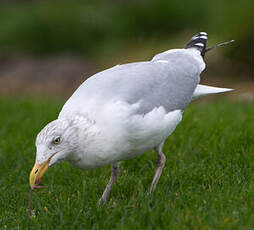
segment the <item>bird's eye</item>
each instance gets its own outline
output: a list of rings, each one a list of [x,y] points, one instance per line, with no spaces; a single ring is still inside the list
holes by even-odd
[[[56,137],[53,141],[53,144],[59,144],[61,139],[60,137]]]

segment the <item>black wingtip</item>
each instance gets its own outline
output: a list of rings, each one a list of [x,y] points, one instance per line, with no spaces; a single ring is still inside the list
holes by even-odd
[[[200,51],[202,57],[206,56],[205,55],[206,49],[207,37],[207,33],[203,32],[199,32],[199,33],[193,36],[187,44],[186,43],[185,49],[194,48]]]

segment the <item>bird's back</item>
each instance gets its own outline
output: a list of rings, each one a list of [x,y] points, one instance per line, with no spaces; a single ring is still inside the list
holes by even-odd
[[[64,106],[59,116],[67,116],[70,111],[77,113],[87,113],[98,108],[102,108],[109,103],[113,103],[119,101],[130,104],[138,104],[135,113],[141,114],[145,114],[157,107],[162,106],[166,112],[177,110],[183,110],[190,102],[194,91],[200,79],[200,74],[206,66],[201,55],[201,50],[194,48],[200,42],[186,49],[175,49],[164,52],[157,55],[150,61],[144,62],[139,62],[121,65],[116,66],[98,73],[88,79],[77,89]]]
[[[192,95],[199,81],[199,76],[204,67],[205,66],[201,56],[194,50],[188,50],[182,49],[180,50],[172,50],[168,52],[165,58],[155,58],[149,62],[139,62],[121,65],[116,66],[96,74],[91,77],[80,86],[66,103],[63,109],[62,113],[71,106],[73,111],[73,107],[76,107],[77,111],[85,111],[90,101],[97,101],[98,105],[102,106],[105,103],[111,101],[123,101],[131,104],[136,103],[140,103],[140,106],[136,113],[146,113],[150,111],[155,107],[163,106],[167,112],[179,109],[183,110],[191,100]]]

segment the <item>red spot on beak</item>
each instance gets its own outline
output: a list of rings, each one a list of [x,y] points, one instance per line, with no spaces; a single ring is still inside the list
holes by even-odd
[[[35,185],[38,185],[40,183],[41,179],[42,178],[38,178],[37,180],[36,178]]]

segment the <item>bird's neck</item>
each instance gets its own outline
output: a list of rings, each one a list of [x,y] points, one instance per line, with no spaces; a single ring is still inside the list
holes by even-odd
[[[73,150],[69,155],[67,159],[67,160],[72,161],[78,161],[82,154],[83,156],[85,151],[86,152],[87,148],[92,145],[92,143],[96,142],[101,132],[97,125],[96,121],[85,115],[76,115],[69,118],[72,128],[71,132],[72,132],[74,137],[72,138],[73,142]]]
[[[74,130],[76,137],[76,139],[80,142],[82,142],[88,139],[90,135],[94,135],[94,133],[98,132],[96,121],[90,118],[86,115],[76,115],[71,117],[70,121]]]
[[[75,138],[77,142],[75,144],[75,148],[71,154],[66,159],[68,162],[77,167],[86,169],[95,168],[107,164],[111,162],[111,158],[116,154],[114,149],[115,143],[115,138],[110,137],[106,129],[100,125],[102,124],[94,120],[87,116],[77,116],[73,122],[75,122],[76,134]]]

